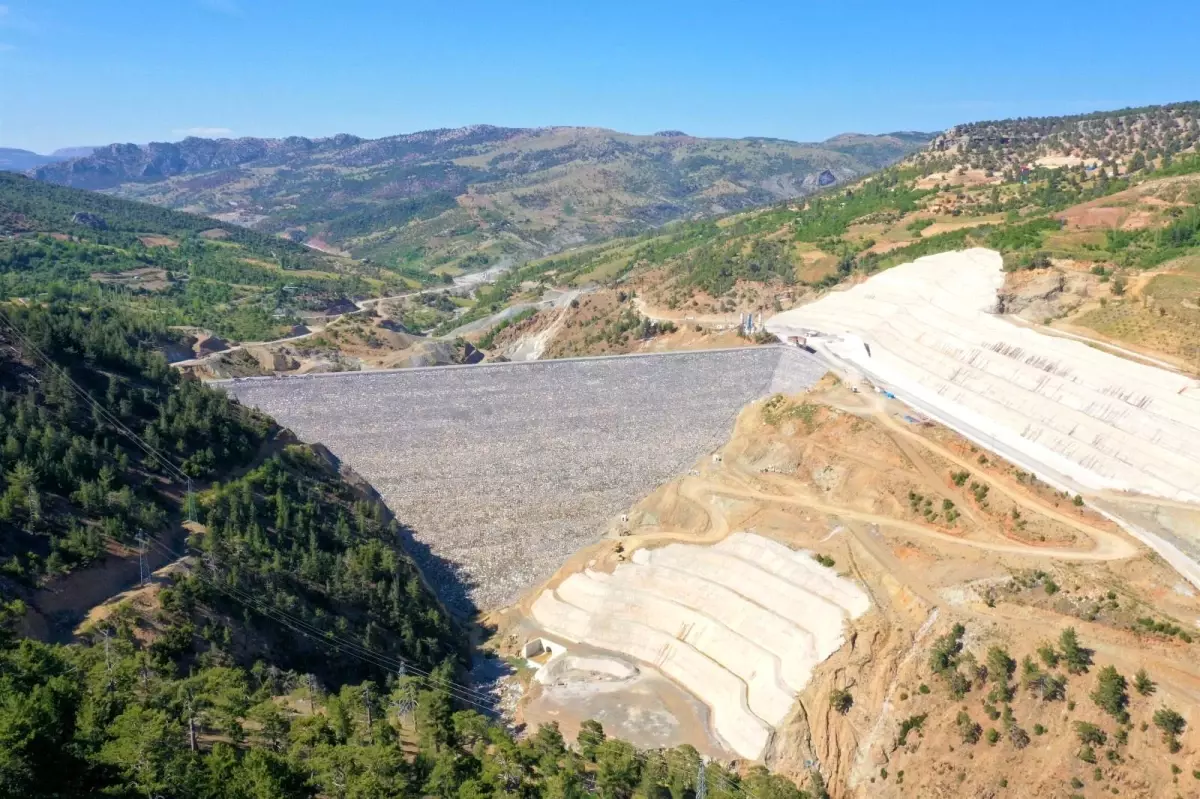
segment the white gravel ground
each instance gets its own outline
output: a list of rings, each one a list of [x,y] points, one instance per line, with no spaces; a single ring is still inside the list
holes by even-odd
[[[1122,500],[1126,492],[1173,502],[1200,503],[1200,382],[1174,372],[1130,361],[1079,342],[1014,325],[993,312],[1004,279],[1000,254],[979,248],[925,257],[874,276],[849,290],[832,292],[814,303],[775,316],[766,325],[776,336],[807,335],[821,355],[893,392],[897,398],[1061,489],[1084,494],[1092,507],[1109,516],[1171,563],[1184,576],[1200,587],[1200,536],[1191,523],[1174,524],[1168,515],[1142,511]]]
[[[533,604],[533,616],[549,633],[629,656],[665,674],[710,707],[714,734],[731,750],[748,759],[761,758],[774,728],[781,724],[811,676],[813,668],[842,646],[844,623],[869,609],[869,598],[859,586],[816,563],[810,556],[758,535],[738,533],[711,547],[680,544],[635,552],[631,563],[620,564],[611,575],[592,571],[572,575],[553,590],[544,591]]]

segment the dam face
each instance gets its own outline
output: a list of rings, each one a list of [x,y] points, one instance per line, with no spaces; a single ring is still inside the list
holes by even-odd
[[[776,392],[799,392],[815,383],[826,371],[822,361],[790,347],[768,346],[742,349],[591,358],[226,381],[216,384],[248,406],[260,408],[309,443],[320,443],[373,486],[412,536],[408,548],[448,607],[460,614],[502,607],[551,575],[566,558],[598,537],[611,519],[726,441],[738,412],[749,402]]]

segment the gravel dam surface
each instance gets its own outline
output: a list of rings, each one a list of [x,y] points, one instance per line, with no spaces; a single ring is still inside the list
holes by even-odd
[[[216,384],[249,406],[260,408],[309,443],[320,443],[375,487],[399,521],[413,531],[409,549],[449,607],[462,615],[502,607],[551,575],[568,556],[600,536],[611,519],[726,441],[738,413],[747,403],[775,392],[802,392],[827,371],[822,361],[792,347],[770,347],[590,358],[227,381]]]

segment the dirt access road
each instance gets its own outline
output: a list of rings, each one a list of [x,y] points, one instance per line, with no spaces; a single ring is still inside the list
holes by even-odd
[[[304,333],[274,340],[257,342],[243,342],[198,358],[173,362],[170,366],[179,367],[190,367],[203,365],[209,361],[251,347],[266,347],[280,345],[305,339],[320,334],[337,321],[351,315],[361,313],[374,307],[379,303],[394,300],[399,300],[415,296],[443,291],[446,287],[439,287],[405,293],[398,295],[353,301],[357,309],[335,315],[327,325],[315,326]]]
[[[543,590],[552,589],[570,574],[587,567],[610,569],[635,549],[675,541],[697,544],[715,544],[729,535],[732,530],[727,514],[714,507],[714,497],[748,500],[758,505],[801,508],[843,521],[860,523],[850,527],[851,535],[880,560],[887,550],[858,530],[859,524],[911,534],[933,541],[987,552],[1071,562],[1105,562],[1136,557],[1141,551],[1132,540],[1111,531],[1098,528],[1025,494],[985,471],[976,470],[973,476],[1027,511],[1044,516],[1071,528],[1092,542],[1090,549],[1033,545],[1014,540],[990,540],[954,535],[926,525],[816,500],[789,490],[788,477],[749,471],[726,460],[718,469],[707,463],[664,489],[672,502],[683,501],[704,512],[704,522],[686,527],[647,525],[630,534],[606,538],[581,551],[567,561],[552,578],[527,594],[515,609],[527,615],[531,603]],[[878,422],[889,434],[919,474],[927,480],[942,481],[914,448],[918,446],[960,467],[974,468],[949,450],[911,431],[893,419],[881,400],[873,395],[854,395],[847,392],[836,402],[829,402],[829,406]],[[932,599],[934,592],[918,583],[916,593]],[[886,559],[895,570],[901,568],[890,553]],[[985,527],[983,521],[966,514],[981,529]]]
[[[648,306],[644,299],[636,296],[633,300],[636,308],[641,315],[655,322],[671,322],[675,324],[695,324],[704,327],[723,329],[737,327],[741,320],[741,314],[735,313],[706,314],[692,313],[684,311],[670,311]]]

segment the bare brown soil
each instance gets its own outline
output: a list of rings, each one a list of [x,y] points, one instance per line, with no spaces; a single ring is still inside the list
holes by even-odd
[[[696,308],[672,308],[651,304],[625,290],[608,289],[582,295],[575,305],[559,310],[544,311],[499,333],[494,339],[492,351],[501,352],[511,348],[525,338],[545,332],[552,326],[542,357],[553,358],[734,347],[756,345],[753,340],[740,336],[735,329],[738,321],[738,313],[703,312]],[[676,330],[643,337],[640,322],[645,319],[672,323]],[[635,318],[639,321],[631,325],[624,323]]]
[[[1128,213],[1127,209],[1102,205],[1086,204],[1074,207],[1063,213],[1062,217],[1069,229],[1116,228],[1120,226],[1122,220]]]
[[[869,252],[882,254],[909,245],[912,241],[903,240],[901,241],[877,241],[869,250]]]
[[[1122,797],[1191,796],[1199,739],[1194,708],[1200,707],[1200,644],[1142,630],[1136,620],[1148,616],[1194,630],[1200,602],[1169,567],[1102,517],[938,426],[905,419],[903,407],[828,383],[807,397],[761,402],[744,411],[728,444],[686,476],[659,488],[611,528],[605,538],[568,560],[548,586],[583,568],[610,569],[636,549],[670,541],[715,542],[735,530],[750,530],[834,559],[837,570],[861,583],[872,597],[873,610],[853,624],[844,647],[820,667],[772,747],[767,764],[805,783],[811,762],[818,762],[834,796],[1002,796],[1007,789],[1029,797],[1066,797],[1077,779],[1092,792],[1116,788]],[[975,680],[961,700],[953,697],[945,680],[929,671],[929,648],[957,622],[965,625],[964,657],[984,664],[990,646],[1003,646],[1019,664],[1070,625],[1095,658],[1089,673],[1068,676],[1065,701],[1044,701],[1021,685],[1018,665],[1009,721],[988,718],[1005,704],[988,696],[991,686]],[[1115,743],[1119,726],[1089,698],[1101,666],[1113,665],[1130,680],[1141,667],[1158,683],[1154,695],[1142,697],[1131,688],[1126,744]],[[1151,722],[1152,713],[1167,705],[1189,717],[1179,753],[1172,754]],[[1084,720],[1105,729],[1108,745],[1095,747],[1098,764],[1082,761],[1074,724]],[[532,632],[526,612],[536,590],[523,602],[484,621],[506,631]],[[996,742],[963,743],[958,714],[999,733]],[[854,704],[844,716],[832,709],[828,696],[834,688],[850,690]],[[923,715],[923,724],[901,740],[900,722]],[[1031,743],[1018,749],[1013,727],[1027,734]],[[679,740],[696,740],[690,728]]]
[[[948,184],[952,186],[965,186],[970,187],[1002,182],[999,177],[988,177],[985,171],[981,169],[968,169],[963,171],[955,170],[933,173],[919,179],[916,183],[917,188],[926,189]]]
[[[166,270],[155,268],[142,268],[115,273],[103,272],[93,273],[90,279],[103,284],[121,286],[132,290],[149,291],[153,292],[166,290],[173,285]]]

